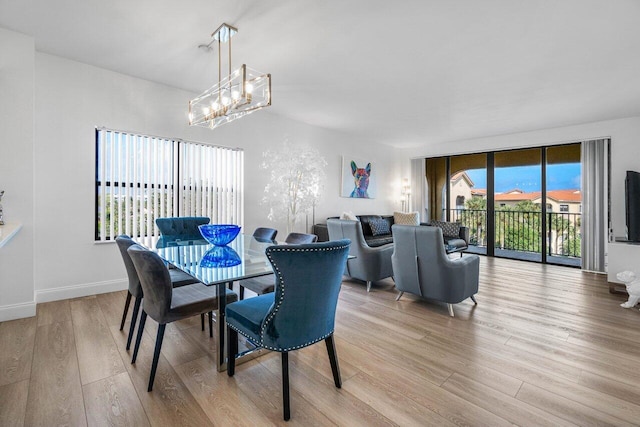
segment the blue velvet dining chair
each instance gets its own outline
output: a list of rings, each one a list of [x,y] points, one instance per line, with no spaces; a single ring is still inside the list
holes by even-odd
[[[325,341],[336,387],[341,388],[341,381],[337,356],[333,336],[336,309],[343,273],[349,250],[350,240],[342,240],[312,244],[272,246],[266,249],[266,254],[273,267],[276,279],[275,292],[229,304],[226,308],[227,327],[229,339],[229,347],[227,371],[229,376],[233,376],[235,372],[235,359],[238,355],[238,333],[243,336],[256,346],[282,353],[283,412],[285,421],[290,418],[288,355],[290,351],[297,350],[323,340]]]
[[[206,217],[163,217],[155,220],[157,226],[160,231],[163,240],[169,240],[178,238],[181,240],[195,240],[202,239],[198,226],[210,223],[210,218]]]

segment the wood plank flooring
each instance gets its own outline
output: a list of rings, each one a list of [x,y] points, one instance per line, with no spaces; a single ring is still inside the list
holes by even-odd
[[[342,389],[335,389],[325,346],[321,343],[290,354],[292,418],[287,424],[282,420],[280,354],[270,353],[237,367],[233,379],[214,369],[215,341],[201,331],[199,317],[168,325],[153,392],[146,391],[157,325],[149,318],[137,363],[133,366],[125,346],[129,322],[118,331],[126,293],[118,292],[37,305],[37,317],[0,323],[0,426],[108,426],[252,426],[285,425],[324,426],[418,426],[432,425],[503,426],[640,425],[640,311],[618,307],[627,298],[609,293],[606,277],[564,267],[481,257],[481,276],[477,307],[469,299],[455,306],[455,318],[449,317],[445,304],[421,300],[406,293],[399,302],[391,280],[378,281],[368,294],[363,283],[344,280],[336,320],[336,343],[343,382]]]

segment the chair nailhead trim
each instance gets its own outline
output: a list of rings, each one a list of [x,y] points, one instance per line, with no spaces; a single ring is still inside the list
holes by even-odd
[[[325,339],[333,334],[333,330],[329,333],[306,343],[296,346],[283,349],[264,345],[264,335],[268,324],[279,310],[284,298],[285,292],[285,285],[283,280],[281,271],[269,252],[309,252],[332,251],[349,247],[349,244],[337,247],[321,248],[297,248],[289,247],[273,248],[275,247],[268,248],[267,256],[274,268],[275,272],[278,276],[282,291],[281,296],[272,312],[263,323],[261,329],[259,346],[263,348],[275,351],[285,352],[302,348],[310,345]],[[246,338],[251,339],[249,336],[231,325],[228,326]]]

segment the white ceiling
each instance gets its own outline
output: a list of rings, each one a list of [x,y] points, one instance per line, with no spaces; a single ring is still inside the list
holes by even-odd
[[[636,0],[335,0],[56,0],[0,0],[0,26],[34,36],[37,50],[199,93],[217,80],[217,53],[197,49],[223,21],[238,27],[239,32],[233,39],[233,63],[272,73],[273,104],[269,112],[311,124],[353,134],[365,139],[403,147],[640,115],[640,1]]]

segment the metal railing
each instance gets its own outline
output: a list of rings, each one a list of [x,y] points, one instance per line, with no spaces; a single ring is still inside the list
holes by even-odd
[[[538,211],[497,210],[493,213],[495,217],[495,249],[538,253],[542,252],[542,213]],[[580,213],[562,213],[547,212],[547,219],[546,236],[547,255],[552,256],[577,258],[581,257]],[[487,210],[459,209],[450,209],[450,221],[458,222],[470,229],[470,245],[481,247],[486,247],[487,240],[486,231]]]

